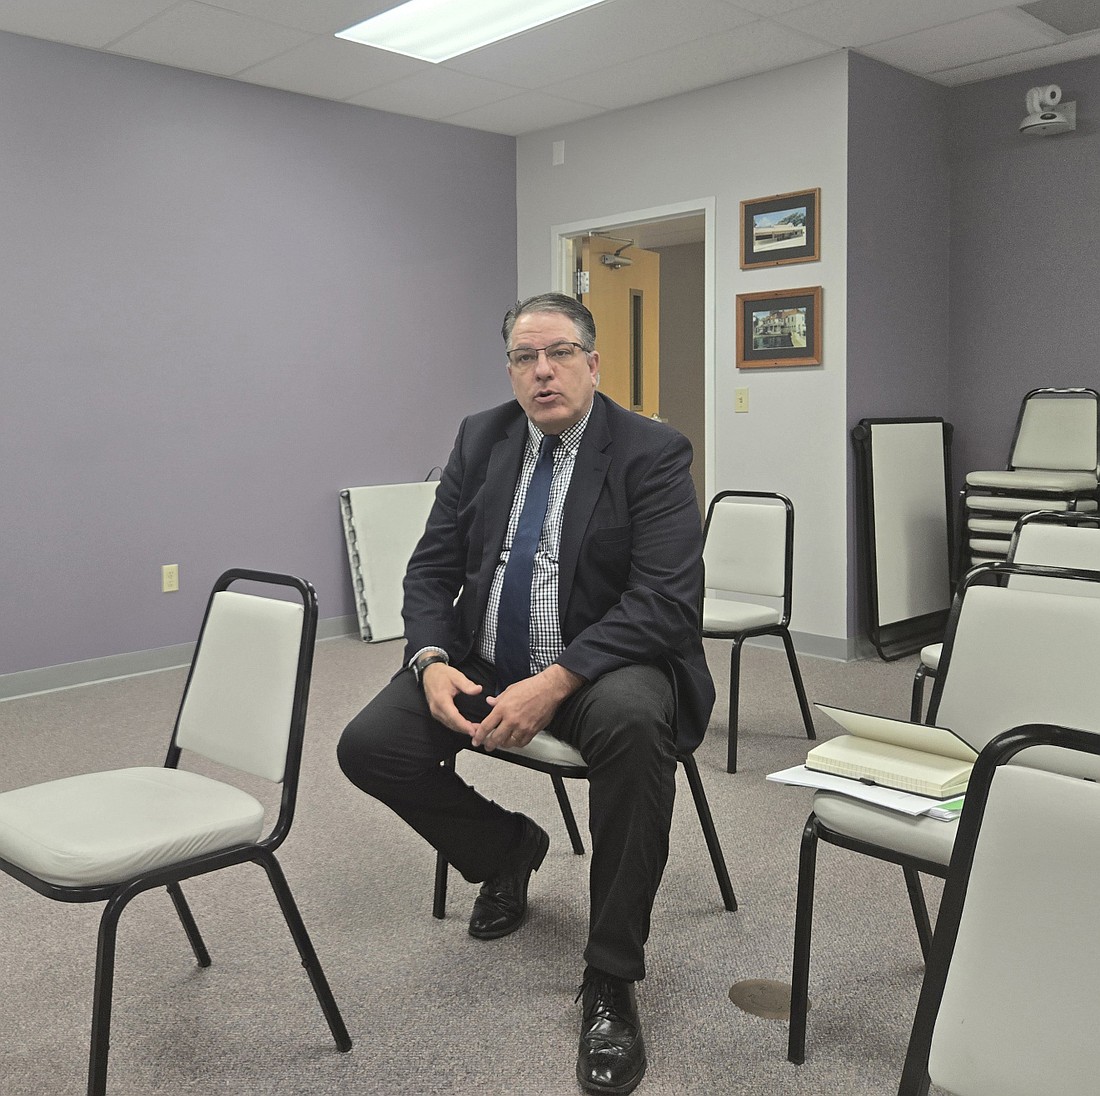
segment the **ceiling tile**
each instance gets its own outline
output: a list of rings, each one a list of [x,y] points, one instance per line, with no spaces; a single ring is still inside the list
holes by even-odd
[[[862,48],[861,52],[901,69],[916,73],[925,74],[971,62],[977,58],[993,58],[1050,44],[1049,35],[1044,35],[1035,27],[1002,12],[991,12],[955,22],[906,35]]]
[[[765,17],[770,17],[806,7],[815,0],[728,0],[726,1],[753,14]]]
[[[523,90],[496,82],[485,80],[439,66],[429,66],[431,71],[374,88],[349,100],[353,103],[391,112],[410,114],[419,117],[437,119],[486,106],[515,96]]]
[[[937,82],[951,87],[1014,73],[1025,73],[1029,70],[1100,55],[1100,33],[1071,38],[1066,41],[1031,50],[1023,54],[983,61],[944,70],[931,74]],[[1076,93],[1071,93],[1068,97],[1072,99]]]
[[[243,16],[191,0],[187,0],[111,44],[111,51],[160,63],[221,75],[230,75],[308,41],[310,36],[303,32]]]
[[[214,6],[259,19],[319,34],[324,33],[333,34],[394,6],[397,0],[209,0]]]
[[[75,3],[71,0],[3,0],[0,10],[0,30],[92,48],[100,48],[144,22],[166,11],[177,0],[101,0],[95,4]]]
[[[450,61],[447,66],[474,75],[532,89],[549,85],[689,40],[731,29],[754,18],[721,0],[614,0]]]
[[[619,64],[549,89],[612,109],[616,109],[673,95],[834,52],[834,48],[790,30],[762,20],[736,30],[676,46],[627,63]]]
[[[430,64],[389,52],[359,45],[326,34],[309,40],[305,44],[242,71],[238,77],[246,81],[287,90],[344,100],[377,86],[433,68]]]
[[[603,113],[599,106],[589,105],[558,98],[539,92],[523,92],[515,97],[479,108],[449,116],[444,119],[450,123],[514,136],[576,121]]]
[[[1021,6],[1024,12],[1047,25],[1052,27],[1062,34],[1070,36],[1100,30],[1100,9],[1095,0],[1037,0]]]
[[[1013,7],[1011,0],[914,0],[886,3],[881,0],[816,0],[816,2],[792,12],[776,16],[777,21],[842,47],[860,47],[997,9]]]

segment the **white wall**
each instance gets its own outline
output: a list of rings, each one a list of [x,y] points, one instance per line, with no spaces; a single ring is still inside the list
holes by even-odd
[[[846,424],[847,54],[837,55],[519,138],[517,153],[518,276],[520,296],[555,288],[552,225],[611,222],[618,214],[711,198],[714,204],[713,414],[707,492],[736,487],[780,491],[792,497],[796,513],[795,601],[792,625],[802,650],[845,658],[850,654],[846,616]],[[735,294],[823,285],[823,366],[739,372],[735,369]],[[817,186],[822,190],[821,262],[750,271],[739,270],[740,201]],[[733,414],[734,387],[750,388],[750,413]],[[565,140],[565,164],[552,166],[552,141]]]

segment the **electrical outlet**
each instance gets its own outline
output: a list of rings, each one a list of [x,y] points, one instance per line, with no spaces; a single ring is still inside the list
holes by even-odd
[[[178,564],[168,564],[162,566],[162,592],[175,592],[179,590],[179,568]]]
[[[745,387],[735,389],[735,405],[734,409],[735,413],[747,413],[749,410],[749,389]]]

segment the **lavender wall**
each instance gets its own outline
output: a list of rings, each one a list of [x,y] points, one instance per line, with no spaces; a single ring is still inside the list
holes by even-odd
[[[0,33],[0,298],[3,314],[0,362],[0,569],[3,585],[0,674],[192,641],[209,584],[228,565],[256,566],[300,573],[318,586],[323,619],[353,613],[337,500],[340,487],[420,478],[446,458],[460,414],[509,396],[497,331],[516,288],[515,141],[511,138],[411,119]],[[180,564],[181,592],[160,594],[162,563]]]
[[[1096,387],[1100,382],[1100,346],[1096,333],[1100,285],[1100,57],[990,80],[953,90],[950,117],[952,144],[951,357],[956,429],[955,468],[959,480],[971,469],[1004,467],[1020,402],[1027,390],[1047,385]],[[1017,133],[1029,87],[1059,83],[1065,100],[1078,102],[1077,132],[1043,139]]]
[[[847,415],[849,430],[863,417],[940,416],[952,422],[949,350],[950,168],[946,124],[948,97],[946,89],[852,52],[849,59],[847,324],[848,328]],[[849,580],[849,635],[858,634],[859,594],[863,587],[857,574],[854,452],[848,445]]]

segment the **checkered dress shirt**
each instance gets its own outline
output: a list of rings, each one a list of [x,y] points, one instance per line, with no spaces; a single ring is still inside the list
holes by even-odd
[[[591,412],[591,408],[583,419],[562,433],[554,453],[554,466],[547,512],[534,561],[531,610],[531,672],[536,673],[551,665],[564,650],[558,613],[558,557],[563,509],[580,442]],[[495,662],[496,629],[501,589],[512,543],[540,449],[543,433],[528,419],[528,437],[521,472],[517,483],[507,530],[493,579],[479,641],[479,655],[490,663]]]

